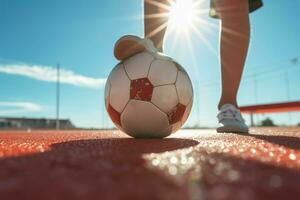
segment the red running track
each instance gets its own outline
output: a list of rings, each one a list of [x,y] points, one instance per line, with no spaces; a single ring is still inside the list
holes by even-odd
[[[252,129],[249,136],[230,134],[218,134],[211,130],[199,130],[181,131],[166,139],[138,140],[127,137],[120,132],[76,131],[35,131],[29,132],[23,131],[0,131],[0,200],[32,200],[36,199],[45,200],[86,200],[90,199],[115,200],[161,199],[166,200],[211,200],[243,200],[266,199],[279,200],[300,199],[300,128],[267,128],[265,129]]]

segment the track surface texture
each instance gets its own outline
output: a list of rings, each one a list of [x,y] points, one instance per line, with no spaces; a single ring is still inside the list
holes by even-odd
[[[243,200],[266,199],[279,200],[300,199],[300,128],[265,128],[263,129],[251,129],[251,134],[246,136],[233,134],[219,134],[212,130],[183,130],[165,139],[132,139],[117,131],[4,131],[0,132],[0,200],[33,200],[37,199],[50,200],[87,200],[91,199],[112,200],[154,200],[158,199],[167,200]]]

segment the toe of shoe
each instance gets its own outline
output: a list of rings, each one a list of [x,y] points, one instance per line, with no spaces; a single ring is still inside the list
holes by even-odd
[[[117,59],[122,61],[131,56],[135,54],[144,50],[145,50],[145,48],[140,42],[142,39],[136,36],[131,35],[127,35],[122,37],[116,42],[116,43],[114,47],[114,55],[116,58]]]

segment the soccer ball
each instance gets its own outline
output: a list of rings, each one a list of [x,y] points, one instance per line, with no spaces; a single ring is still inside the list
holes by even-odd
[[[118,64],[111,72],[107,80],[105,90],[105,103],[106,109],[111,119],[118,128],[132,137],[141,138],[160,138],[165,137],[180,129],[189,116],[192,107],[193,99],[193,93],[192,84],[188,75],[184,69],[176,62],[170,58],[162,54],[154,54],[147,52],[143,52],[133,56]]]

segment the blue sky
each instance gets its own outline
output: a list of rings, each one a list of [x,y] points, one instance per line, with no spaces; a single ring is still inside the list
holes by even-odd
[[[104,80],[117,62],[112,55],[114,42],[124,34],[130,34],[143,35],[142,0],[111,0],[107,1],[99,0],[47,0],[0,0],[0,116],[55,117],[55,79],[54,68],[59,61],[62,68],[63,77],[61,103],[61,117],[71,119],[76,125],[86,127],[108,127],[112,125],[109,120],[104,109],[103,96]],[[251,22],[252,38],[244,75],[239,94],[239,101],[240,105],[300,100],[300,66],[291,63],[290,59],[300,56],[300,24],[299,17],[300,1],[295,1],[275,0],[277,1],[265,1],[265,6],[251,15]],[[194,84],[195,96],[195,104],[187,125],[215,126],[216,120],[216,108],[220,92],[219,82],[220,74],[218,52],[219,29],[215,28],[208,29],[205,25],[199,24],[198,28],[203,35],[211,45],[212,51],[195,33],[191,31],[192,50],[188,50],[187,40],[182,38],[174,44],[174,34],[169,32],[165,40],[165,53],[173,57],[181,63],[189,73]],[[300,122],[300,113],[284,113],[269,115],[279,124],[295,124]],[[210,19],[206,14],[200,17],[218,27],[218,20]],[[204,1],[201,5],[203,10],[208,9],[209,1]],[[267,116],[259,115],[256,120],[262,119]]]

